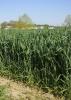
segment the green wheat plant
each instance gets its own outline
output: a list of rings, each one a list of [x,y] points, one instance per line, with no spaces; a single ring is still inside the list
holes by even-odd
[[[58,90],[57,94],[60,92],[58,91],[62,91],[61,94],[62,95],[66,94],[67,90],[69,87],[67,79],[70,79],[71,77],[71,29],[57,28],[56,28],[52,30],[45,30],[47,29],[39,30],[23,30],[15,29],[3,30],[5,29],[0,30],[0,74],[6,75],[9,77],[13,78],[13,79],[21,81],[26,83],[29,84],[37,85],[43,89],[46,90],[48,87],[54,90],[56,89]]]

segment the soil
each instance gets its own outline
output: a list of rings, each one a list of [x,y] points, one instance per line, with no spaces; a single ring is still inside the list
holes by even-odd
[[[18,82],[14,82],[13,80],[8,79],[4,77],[0,77],[0,86],[5,86],[7,90],[6,95],[10,96],[12,99],[13,100],[64,100],[62,99],[57,97],[57,98],[52,95],[53,94],[48,93],[44,93],[43,91],[36,88],[34,88],[27,86],[22,83]]]

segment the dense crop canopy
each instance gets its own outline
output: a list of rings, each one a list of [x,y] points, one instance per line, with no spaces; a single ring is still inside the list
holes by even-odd
[[[69,93],[68,89],[69,83],[68,83],[71,77],[71,31],[70,29],[64,30],[66,29],[62,29],[44,30],[19,30],[13,29],[15,30],[0,30],[0,73],[3,74],[7,75],[18,80],[20,80],[24,82],[26,82],[30,84],[34,84],[38,85],[43,88],[51,87],[52,88],[58,87],[59,90],[63,91],[64,94],[67,90]],[[60,88],[61,87],[63,88]]]

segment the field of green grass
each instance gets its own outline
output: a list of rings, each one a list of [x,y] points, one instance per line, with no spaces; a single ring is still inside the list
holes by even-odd
[[[52,90],[53,95],[65,96],[66,100],[71,100],[71,95],[70,97],[71,91],[71,29],[60,28],[56,29],[58,28],[51,30],[17,30],[19,29],[0,30],[0,75],[4,75],[8,77],[12,78],[16,80],[21,81],[29,85],[35,85],[41,88],[45,91],[49,91],[50,88]]]

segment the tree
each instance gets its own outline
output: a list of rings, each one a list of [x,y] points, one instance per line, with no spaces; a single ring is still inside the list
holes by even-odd
[[[25,15],[19,17],[19,22],[22,22],[26,24],[33,24],[32,20],[27,14],[23,14]]]
[[[64,21],[64,25],[69,26],[71,26],[71,15],[67,15]]]
[[[1,28],[6,28],[6,27],[8,23],[6,21],[2,23],[1,24]]]

